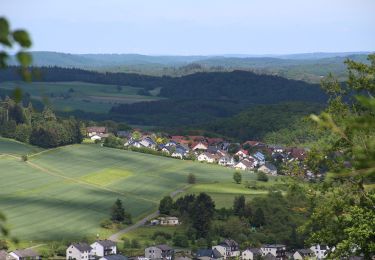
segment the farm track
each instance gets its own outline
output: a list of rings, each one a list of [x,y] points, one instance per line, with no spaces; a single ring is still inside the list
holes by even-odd
[[[121,240],[121,236],[133,230],[145,225],[147,222],[148,221],[158,216],[159,215],[159,211],[158,210],[148,215],[132,225],[125,228],[117,232],[109,237],[108,239],[116,242],[120,242]],[[179,194],[183,192],[189,187],[187,186],[182,189],[179,189],[170,193],[170,195],[172,198]]]

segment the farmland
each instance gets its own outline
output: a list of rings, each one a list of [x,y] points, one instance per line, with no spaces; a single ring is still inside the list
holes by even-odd
[[[0,209],[6,214],[11,233],[22,240],[40,240],[38,241],[78,238],[84,236],[92,237],[99,233],[109,235],[99,225],[100,221],[109,217],[109,211],[116,198],[121,198],[126,208],[132,215],[135,221],[156,209],[161,198],[178,189],[186,187],[186,181],[188,173],[195,173],[197,180],[197,184],[190,187],[186,192],[197,192],[206,191],[216,199],[219,206],[229,206],[236,194],[244,194],[248,197],[264,194],[264,191],[252,191],[241,185],[234,184],[232,178],[233,170],[218,166],[188,161],[184,161],[121,150],[106,148],[93,144],[72,145],[44,151],[5,139],[0,139],[0,150],[3,154],[0,158]],[[29,158],[28,162],[23,162],[19,159],[5,154],[22,154],[35,152]],[[243,176],[244,181],[254,181],[254,174],[246,172]]]
[[[134,103],[144,101],[151,101],[160,100],[160,98],[153,96],[146,96],[137,94],[140,89],[129,86],[120,86],[103,84],[99,84],[80,82],[34,82],[30,83],[20,82],[5,82],[0,85],[2,89],[12,90],[16,87],[20,87],[25,92],[29,93],[32,98],[40,100],[47,98],[55,110],[66,112],[79,109],[86,111],[84,112],[104,113],[108,112],[113,105]]]

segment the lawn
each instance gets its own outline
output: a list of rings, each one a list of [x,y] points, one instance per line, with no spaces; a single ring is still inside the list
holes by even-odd
[[[1,88],[11,90],[17,87],[22,88],[25,93],[29,93],[33,98],[41,100],[46,96],[56,111],[70,111],[80,109],[87,112],[104,113],[108,112],[111,107],[117,104],[134,103],[144,101],[150,101],[159,100],[160,98],[153,96],[148,96],[138,95],[139,88],[128,86],[121,86],[121,90],[119,90],[117,85],[98,84],[81,82],[34,82],[30,83],[20,82],[5,82],[1,84]],[[68,98],[65,97],[69,94]]]
[[[23,155],[36,153],[41,151],[44,149],[29,145],[25,144],[14,140],[0,137],[0,155],[3,154]]]
[[[219,166],[156,156],[133,152],[102,147],[94,144],[82,144],[62,147],[55,149],[43,151],[30,156],[28,162],[23,162],[19,159],[4,155],[0,157],[0,209],[6,214],[12,234],[23,240],[37,240],[41,241],[65,239],[76,239],[84,236],[93,237],[98,234],[102,237],[107,236],[109,232],[100,228],[100,221],[109,217],[110,208],[118,197],[122,200],[127,211],[131,212],[134,221],[157,209],[160,199],[173,191],[186,187],[186,181],[189,173],[194,173],[197,179],[197,184],[189,188],[187,192],[200,192],[205,191],[212,195],[218,206],[230,206],[234,196],[240,194],[244,194],[248,197],[262,195],[265,191],[251,191],[242,185],[234,184],[232,178],[233,170]],[[23,154],[29,151],[36,152],[41,150],[32,147],[0,138],[0,151],[5,154]],[[244,181],[250,181],[255,179],[255,175],[248,172],[243,174]]]

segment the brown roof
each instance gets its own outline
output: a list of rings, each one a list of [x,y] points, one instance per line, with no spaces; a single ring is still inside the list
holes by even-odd
[[[11,251],[15,254],[20,257],[34,257],[41,256],[33,250],[31,249],[18,249],[20,250]]]
[[[105,127],[99,127],[96,126],[92,127],[87,127],[87,132],[92,132],[101,133],[105,133],[107,132],[107,128]]]
[[[0,250],[0,260],[6,260],[7,259],[7,255],[8,255],[6,251],[4,250]]]

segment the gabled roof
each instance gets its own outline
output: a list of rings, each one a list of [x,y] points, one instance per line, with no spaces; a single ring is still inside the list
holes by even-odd
[[[168,251],[174,249],[169,246],[165,244],[160,244],[162,245],[158,245],[154,246],[162,250],[163,251]]]
[[[113,241],[109,240],[105,239],[107,240],[98,240],[94,241],[96,242],[103,246],[104,247],[111,247],[116,246],[116,243]]]
[[[281,248],[286,247],[285,245],[281,244],[265,244],[261,246],[263,247],[261,248]]]
[[[31,249],[20,249],[18,250],[12,251],[12,253],[13,253],[20,257],[34,257],[41,256],[38,253]]]
[[[212,258],[216,259],[224,257],[223,256],[216,248],[212,250]]]
[[[253,156],[254,157],[258,160],[263,161],[265,160],[265,155],[264,154],[260,152],[256,152]]]
[[[224,246],[226,245],[230,247],[238,247],[238,243],[232,239],[225,239],[224,241],[220,243],[220,245],[224,245]]]
[[[262,254],[262,251],[258,248],[249,248],[245,249],[248,250],[252,252],[253,254],[260,255]]]
[[[94,126],[92,127],[87,127],[87,132],[94,132],[98,133],[99,132],[104,133],[108,130],[107,129],[106,127]]]
[[[277,260],[277,259],[273,254],[269,253],[262,258],[262,259],[267,260]]]
[[[107,260],[128,260],[128,257],[121,255],[109,255],[102,257]]]
[[[73,243],[72,246],[73,246],[79,250],[81,252],[87,251],[91,251],[92,249],[92,247],[86,243]]]
[[[295,251],[298,252],[302,255],[300,256],[305,256],[315,253],[309,248],[307,249],[299,249]]]
[[[236,165],[240,164],[240,163],[244,165],[248,168],[254,167],[253,166],[253,165],[250,161],[243,159],[245,160],[242,160]]]
[[[243,149],[241,149],[235,154],[242,153],[246,155],[248,155],[248,151]]]
[[[212,251],[214,250],[210,249],[198,249],[196,254],[198,258],[199,257],[211,257],[212,255]]]

